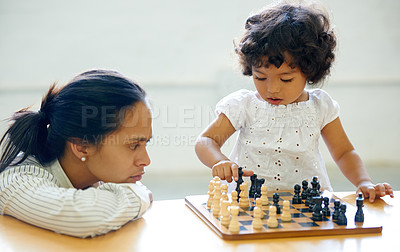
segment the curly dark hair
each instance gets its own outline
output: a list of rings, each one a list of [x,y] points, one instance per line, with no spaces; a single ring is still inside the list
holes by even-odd
[[[336,44],[336,38],[330,26],[328,16],[322,11],[312,7],[306,6],[296,6],[288,4],[280,4],[269,8],[249,17],[246,21],[245,26],[245,32],[241,40],[239,45],[235,47],[235,51],[239,56],[239,62],[242,68],[242,74],[252,76],[252,66],[259,67],[263,66],[268,67],[272,64],[279,68],[285,61],[291,68],[298,67],[306,75],[308,84],[314,85],[324,80],[329,73],[335,56],[334,51]]]

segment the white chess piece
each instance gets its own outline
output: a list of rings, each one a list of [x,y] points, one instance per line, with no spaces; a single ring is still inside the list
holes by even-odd
[[[229,201],[222,201],[221,204],[221,215],[220,220],[221,218],[221,224],[225,226],[228,226],[230,222],[230,213],[228,209],[229,204],[230,205]]]
[[[235,234],[239,233],[239,230],[240,228],[238,220],[239,208],[238,206],[231,206],[230,208],[230,212],[232,216],[232,218],[229,225],[229,228],[228,228],[230,232]]]
[[[270,206],[269,209],[269,217],[267,221],[267,226],[270,228],[274,228],[278,227],[278,222],[276,216],[276,210],[277,210],[275,206]]]
[[[235,191],[232,191],[231,195],[232,199],[231,205],[234,206],[238,206],[238,200],[237,202],[238,196],[238,195],[237,191],[233,190]]]
[[[262,201],[262,205],[265,206],[269,205],[267,193],[268,193],[267,187],[266,185],[262,185],[261,188],[261,197],[260,197]]]
[[[257,198],[256,201],[256,202],[255,206],[261,209],[262,210],[262,202],[261,198]],[[265,211],[261,211],[261,217],[260,217],[261,219],[264,218],[265,215],[264,212]]]
[[[215,183],[214,181],[215,186],[213,200],[212,207],[211,209],[214,216],[216,217],[220,215],[220,208],[221,190],[220,181],[216,181]]]
[[[262,228],[262,222],[261,217],[262,219],[262,212],[261,208],[257,207],[255,207],[254,210],[254,217],[252,225],[253,223],[253,229],[257,230],[261,230]]]
[[[223,184],[221,187],[222,192],[221,201],[224,200],[228,201],[229,199],[228,195],[227,194],[228,190],[228,186],[227,184]]]
[[[290,202],[288,200],[284,200],[283,203],[283,211],[281,216],[281,220],[285,222],[289,222],[291,221],[290,206]]]
[[[208,194],[209,196],[207,202],[207,208],[211,208],[213,200],[214,190],[214,180],[211,180],[209,184],[208,190]]]

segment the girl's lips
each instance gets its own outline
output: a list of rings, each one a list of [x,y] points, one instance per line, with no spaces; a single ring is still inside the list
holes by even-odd
[[[131,176],[130,175],[129,180],[135,181],[136,182],[141,180],[143,175],[144,175],[144,172],[140,174],[135,176]]]
[[[279,104],[282,100],[283,99],[275,98],[267,98],[267,100],[270,104],[275,105],[279,105]]]

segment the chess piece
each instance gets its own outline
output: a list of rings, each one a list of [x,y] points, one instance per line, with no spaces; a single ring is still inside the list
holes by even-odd
[[[322,210],[322,213],[324,217],[330,217],[331,214],[329,206],[329,198],[327,197],[325,197],[323,198],[324,206]]]
[[[213,200],[214,190],[214,180],[211,180],[209,184],[208,190],[208,194],[209,196],[207,202],[207,208],[211,208]]]
[[[261,221],[262,216],[262,212],[261,208],[257,207],[255,207],[254,209],[254,213],[253,224],[252,222],[253,226],[253,229],[257,230],[261,230],[262,228],[262,219]]]
[[[261,198],[260,196],[262,203],[262,205],[265,206],[269,205],[268,198],[267,194],[268,194],[267,186],[266,185],[262,185],[261,188]]]
[[[239,211],[239,207],[235,206],[231,206],[230,208],[230,212],[232,217],[229,225],[228,228],[230,232],[235,234],[239,233],[240,225],[239,227],[238,217]]]
[[[312,198],[313,197],[319,196],[319,186],[320,188],[318,177],[316,176],[314,176],[311,183],[312,187],[311,192],[313,194]]]
[[[340,209],[339,216],[337,222],[338,225],[347,225],[347,218],[345,214],[346,212],[346,204],[342,204],[340,205]]]
[[[275,205],[274,207],[273,205],[269,207],[269,217],[267,221],[267,226],[270,228],[274,228],[278,227],[278,223],[276,215],[276,210],[277,212]]]
[[[227,194],[228,190],[228,186],[227,184],[223,184],[221,187],[222,194],[221,197],[221,201],[224,200],[228,201],[229,199],[228,195]]]
[[[247,197],[246,188],[246,184],[244,183],[240,185],[240,189],[241,191],[239,197],[239,207],[244,208],[248,208],[250,207],[249,198]]]
[[[357,196],[356,202],[357,210],[355,216],[355,222],[364,222],[364,218],[363,207],[363,203],[364,199],[362,193],[359,193],[358,198]]]
[[[317,221],[322,221],[322,214],[321,209],[322,211],[322,206],[323,197],[321,196],[316,196],[318,197],[314,197],[313,200],[315,202],[313,207],[312,220]]]
[[[251,180],[251,184],[249,192],[249,198],[255,198],[256,190],[256,186],[257,176],[258,175],[255,174],[251,175],[250,180]]]
[[[281,219],[283,222],[290,222],[291,220],[290,206],[290,202],[288,200],[284,200],[283,203],[283,210],[282,214]]]
[[[299,184],[296,184],[294,187],[294,193],[295,193],[292,199],[292,204],[299,204],[303,203],[301,201],[300,190],[301,188]]]
[[[243,177],[243,173],[242,169],[244,168],[240,167],[238,169],[238,179],[236,183],[236,190],[237,192],[239,197],[240,197],[241,189],[240,190],[240,185],[244,182]]]
[[[308,182],[305,180],[303,180],[302,183],[302,190],[303,188],[301,195],[301,196],[304,201],[307,197],[308,189]]]
[[[234,206],[238,206],[238,196],[237,191],[232,191],[231,195],[232,199],[231,205]]]
[[[256,192],[254,197],[256,198],[260,198],[261,196],[261,188],[265,181],[265,179],[263,178],[259,179],[257,179],[256,182]]]
[[[261,209],[262,210],[262,202],[261,198],[257,198],[256,201],[255,206]],[[261,211],[261,218],[264,218],[265,214],[264,216],[264,212],[265,211]]]
[[[220,215],[220,208],[221,190],[220,181],[215,181],[214,184],[215,186],[214,191],[214,195],[213,200],[212,207],[211,207],[213,215],[216,217]]]
[[[339,200],[335,200],[334,203],[334,211],[332,217],[333,220],[338,220],[339,215],[340,211],[340,202]]]
[[[281,213],[281,209],[279,203],[279,195],[278,193],[274,193],[273,196],[273,200],[274,204],[273,204],[276,208],[276,214],[280,214]]]
[[[229,204],[230,205],[229,201],[222,201],[221,204],[221,217],[220,215],[221,224],[225,226],[228,226],[230,222],[230,213],[228,209]]]

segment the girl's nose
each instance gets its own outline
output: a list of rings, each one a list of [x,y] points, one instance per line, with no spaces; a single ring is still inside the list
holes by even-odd
[[[271,81],[267,83],[267,91],[270,93],[278,93],[280,90],[280,85],[279,83],[274,81]]]

